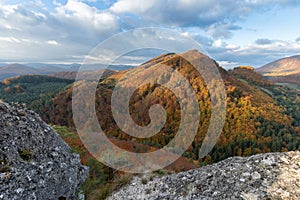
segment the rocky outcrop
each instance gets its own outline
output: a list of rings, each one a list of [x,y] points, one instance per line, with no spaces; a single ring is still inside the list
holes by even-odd
[[[55,200],[60,199],[78,199],[77,193],[79,186],[85,181],[88,175],[88,167],[81,165],[79,155],[71,153],[71,149],[52,128],[42,121],[38,115],[32,111],[15,107],[11,107],[6,104],[0,103],[0,199],[8,200],[31,199]]]
[[[112,200],[131,199],[148,199],[152,200],[171,199],[242,199],[246,200],[267,199],[279,199],[296,200],[300,199],[300,152],[275,153],[261,154],[245,158],[239,157],[233,157],[212,165],[189,171],[165,176],[160,178],[149,174],[141,177],[135,177],[131,183],[118,191],[111,195],[108,199]]]

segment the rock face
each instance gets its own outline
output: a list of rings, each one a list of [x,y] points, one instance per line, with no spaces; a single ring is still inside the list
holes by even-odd
[[[11,107],[6,104],[0,103],[0,198],[5,200],[24,199],[28,200],[33,199],[53,200],[62,199],[78,199],[76,193],[80,185],[84,182],[88,175],[88,168],[81,165],[79,155],[71,153],[70,148],[51,127],[44,123],[37,114],[32,111],[19,108]]]
[[[275,153],[261,154],[246,158],[238,157],[233,157],[212,165],[189,171],[165,176],[160,178],[148,174],[141,177],[135,177],[131,183],[118,191],[111,195],[108,199],[112,200],[131,199],[155,199],[159,200],[164,199],[242,199],[246,200],[267,199],[281,199],[296,200],[300,199],[300,152]]]

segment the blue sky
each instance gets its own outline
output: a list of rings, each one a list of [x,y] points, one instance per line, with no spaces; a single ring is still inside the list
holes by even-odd
[[[280,58],[300,54],[300,28],[299,24],[300,14],[300,0],[294,0],[164,0],[53,0],[26,0],[0,0],[0,62],[50,62],[63,63],[82,62],[92,49],[101,42],[114,34],[135,28],[146,27],[155,27],[166,28],[178,31],[184,35],[191,37],[200,43],[210,56],[226,68],[242,65],[250,65],[258,67]],[[136,64],[145,60],[135,58],[125,64]],[[149,59],[152,55],[148,53],[143,59]]]

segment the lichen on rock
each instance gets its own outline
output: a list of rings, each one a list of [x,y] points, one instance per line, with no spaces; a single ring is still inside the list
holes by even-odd
[[[300,151],[293,152],[277,153],[269,153],[256,155],[249,157],[232,157],[215,164],[184,172],[169,175],[162,177],[152,177],[152,175],[146,174],[141,177],[137,176],[133,179],[131,183],[112,194],[108,199],[113,200],[130,199],[134,200],[143,199],[147,200],[180,199],[209,199],[213,200],[236,199],[246,200],[273,199],[296,200],[300,200]]]
[[[77,199],[77,195],[78,189],[87,178],[88,174],[88,167],[81,165],[79,155],[72,153],[70,148],[51,127],[46,124],[35,112],[21,108],[17,106],[12,107],[4,103],[0,103],[0,198],[5,200],[24,199],[28,200],[33,199],[53,200],[60,199]]]

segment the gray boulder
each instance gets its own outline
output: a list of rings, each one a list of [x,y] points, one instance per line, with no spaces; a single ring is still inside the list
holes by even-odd
[[[273,199],[296,200],[300,200],[300,151],[295,152],[279,153],[271,153],[255,155],[250,157],[233,157],[212,165],[176,174],[169,175],[162,177],[157,177],[150,174],[146,174],[142,176],[136,176],[131,183],[112,194],[108,199],[111,200],[119,200],[128,199],[137,200],[141,199],[150,200],[161,200],[166,199],[170,200],[177,199],[175,200],[203,199],[210,200],[239,199],[244,200]]]
[[[35,199],[41,200],[74,199],[78,199],[78,189],[83,182],[88,178],[88,167],[81,165],[79,155],[72,153],[70,148],[51,127],[44,123],[38,115],[32,111],[16,107],[11,107],[6,104],[0,103],[0,200],[17,200],[22,199],[26,200]]]

